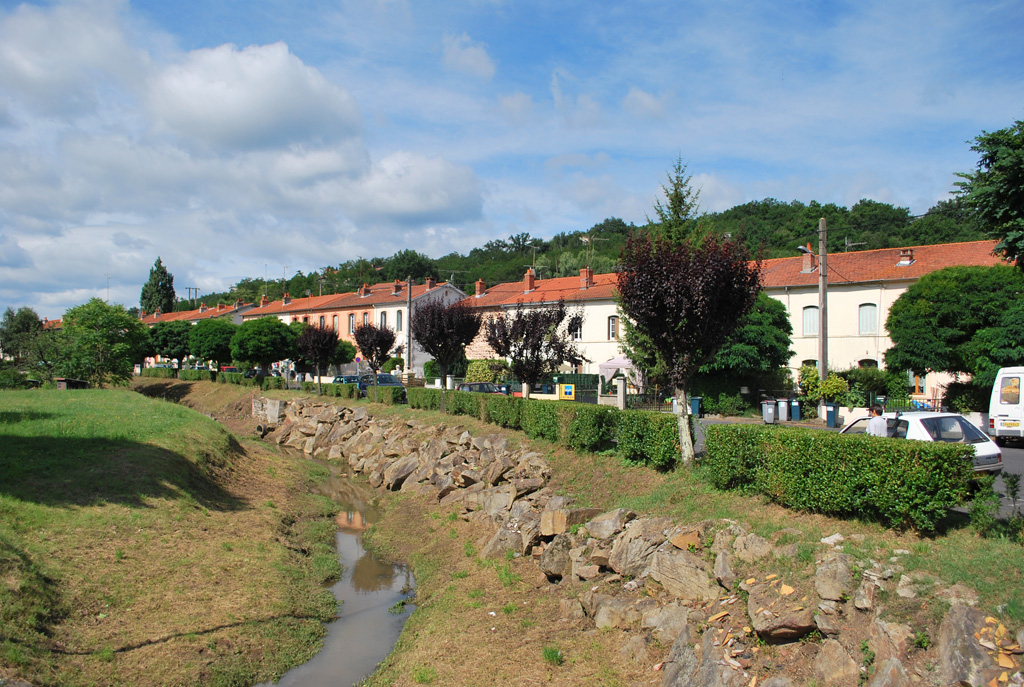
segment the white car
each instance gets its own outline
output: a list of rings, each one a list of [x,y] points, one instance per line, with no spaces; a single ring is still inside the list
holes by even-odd
[[[973,445],[975,452],[973,463],[975,472],[987,472],[995,475],[1002,471],[1003,463],[1000,449],[988,436],[962,416],[956,413],[934,412],[884,412],[882,417],[886,419],[889,437],[926,441],[939,441],[953,443],[965,443]],[[865,434],[870,416],[854,419],[840,431],[845,434]]]

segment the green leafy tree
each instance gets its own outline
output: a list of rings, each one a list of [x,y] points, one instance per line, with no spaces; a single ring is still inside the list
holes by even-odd
[[[168,358],[177,359],[183,363],[190,353],[190,337],[193,326],[187,321],[175,321],[158,323],[149,329],[149,335],[151,343],[151,350],[157,354]]]
[[[1001,327],[1005,314],[1019,302],[1024,292],[1024,273],[1010,266],[1000,265],[991,267],[968,266],[947,268],[927,274],[916,282],[892,304],[885,326],[894,345],[885,353],[886,367],[893,370],[909,370],[920,375],[933,371],[971,374],[975,372],[979,352],[977,343],[971,342],[981,330]],[[990,330],[985,336],[991,339],[997,334]]]
[[[310,361],[316,367],[317,381],[317,393],[322,395],[321,369],[329,365],[337,350],[339,341],[336,332],[329,327],[307,326],[295,340],[295,346],[305,360]]]
[[[708,375],[718,374],[735,379],[759,377],[769,374],[788,364],[793,352],[790,348],[791,344],[792,326],[784,304],[780,301],[767,295],[764,291],[759,291],[752,307],[741,319],[735,331],[728,336],[709,362],[701,367],[699,372]]]
[[[740,319],[753,305],[760,289],[760,265],[750,261],[747,249],[739,241],[711,236],[674,242],[665,236],[633,235],[623,251],[618,280],[619,306],[653,349],[649,354],[663,362],[668,380],[674,386],[676,398],[685,403],[689,383],[700,367],[708,363],[737,326]],[[682,461],[689,464],[694,455],[688,417],[681,413],[678,421]]]
[[[555,304],[538,306],[525,306],[520,302],[515,309],[490,318],[485,322],[485,336],[488,343],[498,356],[508,359],[511,374],[523,384],[523,397],[529,398],[531,387],[547,376],[559,370],[563,364],[578,365],[587,361],[572,342],[570,332],[580,329],[583,323],[583,313],[569,310],[562,299]]]
[[[255,365],[264,373],[272,362],[285,359],[293,352],[295,338],[290,328],[274,316],[242,322],[230,341],[230,348],[232,359]]]
[[[150,271],[149,279],[142,287],[140,298],[140,305],[143,311],[150,313],[159,311],[164,313],[173,312],[175,303],[175,293],[173,283],[174,277],[167,271],[159,256]]]
[[[365,324],[357,327],[354,332],[356,344],[364,359],[373,372],[374,390],[374,400],[378,401],[377,380],[377,375],[379,371],[391,356],[395,342],[395,332],[387,327],[378,327],[372,324]]]
[[[1017,268],[1024,269],[1024,201],[1024,121],[1018,120],[1012,126],[993,132],[984,132],[975,138],[971,150],[981,155],[974,172],[957,174],[964,180],[956,183],[967,206],[974,210],[979,218],[994,235],[1001,239],[996,248],[1010,261],[1017,260]]]
[[[132,377],[135,363],[141,361],[150,345],[145,325],[125,311],[122,305],[111,305],[95,297],[87,303],[68,310],[64,315],[59,337],[58,351],[55,369],[59,376],[82,379],[101,387],[107,382],[119,385],[128,384]]]
[[[212,361],[218,365],[232,361],[231,341],[238,329],[237,325],[225,318],[209,318],[201,320],[191,327],[189,334],[189,350],[191,355],[202,361]]]
[[[16,311],[8,306],[0,323],[0,354],[6,357],[11,357],[16,363],[30,357],[35,339],[42,333],[42,323],[39,317],[33,309],[26,307],[21,307]]]
[[[668,175],[668,186],[662,185],[665,201],[656,200],[654,210],[657,217],[657,229],[661,235],[673,241],[683,240],[691,234],[696,226],[699,213],[699,189],[694,189],[691,184],[692,176],[688,172],[687,166],[679,155],[671,171]]]
[[[402,281],[411,276],[413,280],[421,281],[429,277],[439,279],[439,274],[436,262],[427,256],[410,249],[406,249],[398,252],[384,261],[385,279],[392,281],[396,279]]]
[[[999,367],[1024,366],[1024,300],[1017,298],[998,319],[994,326],[979,329],[964,348],[965,363],[971,367],[973,381],[977,386],[990,387],[994,384]]]
[[[345,340],[339,340],[334,354],[329,361],[331,365],[339,366],[351,363],[355,358],[357,352],[355,347],[352,343]]]
[[[432,301],[417,307],[411,321],[412,335],[426,353],[432,356],[437,363],[442,381],[441,412],[445,412],[445,386],[444,381],[451,366],[465,357],[465,348],[478,334],[481,324],[480,315],[458,302],[448,305],[438,301]]]

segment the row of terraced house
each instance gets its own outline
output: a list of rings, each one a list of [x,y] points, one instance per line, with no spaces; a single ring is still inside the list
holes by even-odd
[[[489,286],[478,280],[471,295],[449,283],[437,283],[428,278],[423,285],[399,282],[366,285],[351,293],[277,300],[250,304],[237,303],[183,312],[157,313],[142,317],[147,324],[173,320],[197,321],[209,317],[229,317],[237,323],[266,316],[277,317],[287,324],[296,321],[332,328],[340,338],[354,343],[355,327],[371,323],[395,330],[397,342],[405,345],[406,369],[411,352],[413,372],[420,377],[428,357],[410,336],[409,313],[422,303],[440,301],[447,304],[460,301],[487,317],[522,305],[528,307],[565,301],[568,305],[581,308],[584,314],[583,328],[570,334],[589,362],[566,372],[599,373],[602,364],[622,357],[620,316],[615,301],[616,274],[595,274],[587,267],[577,276],[539,280],[529,267],[522,280]],[[830,254],[828,260],[828,332],[829,368],[844,369],[853,366],[882,366],[891,341],[884,327],[891,305],[911,284],[932,271],[953,266],[992,266],[1002,262],[994,253],[994,241],[968,242]],[[765,260],[762,264],[762,288],[785,305],[793,328],[791,369],[818,362],[818,267],[816,257],[808,253],[801,256]],[[918,393],[934,398],[949,378],[938,374],[915,380]],[[481,335],[466,350],[470,359],[495,357]]]

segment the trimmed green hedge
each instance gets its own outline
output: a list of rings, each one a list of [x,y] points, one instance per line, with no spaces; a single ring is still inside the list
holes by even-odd
[[[189,381],[216,381],[216,371],[210,370],[183,369],[179,371],[178,376],[179,379]]]
[[[441,391],[438,389],[432,389],[421,387],[412,387],[407,390],[409,407],[413,409],[436,410],[440,408]]]
[[[752,425],[713,425],[706,428],[706,455],[701,461],[701,467],[710,482],[719,488],[755,491],[786,507],[834,515],[850,515],[879,520],[896,527],[912,527],[923,532],[931,532],[950,509],[963,504],[968,496],[968,484],[973,474],[973,449],[970,445],[938,443],[860,436],[847,436],[831,432]]]
[[[667,469],[673,466],[680,456],[680,447],[678,433],[678,419],[676,415],[637,410],[628,410],[619,412],[617,427],[618,452],[628,463],[647,464],[658,469]]]
[[[141,369],[141,376],[155,378],[175,378],[177,375],[177,371],[173,368],[161,368],[151,367]]]

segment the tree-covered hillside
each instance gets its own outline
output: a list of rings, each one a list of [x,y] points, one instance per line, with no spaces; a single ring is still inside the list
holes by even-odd
[[[421,284],[427,276],[443,281],[451,281],[470,294],[477,279],[482,279],[487,286],[521,279],[527,267],[533,265],[540,279],[573,275],[589,263],[596,274],[613,271],[629,233],[643,228],[614,217],[588,228],[562,232],[546,240],[523,233],[491,241],[464,254],[453,253],[434,259],[407,248],[389,257],[361,258],[323,267],[310,275],[299,272],[287,279],[246,278],[238,282],[229,292],[205,294],[194,301],[179,301],[178,310],[197,308],[200,301],[208,304],[258,301],[264,292],[270,300],[280,299],[284,291],[293,297],[350,292],[365,283],[372,284],[410,277]],[[721,212],[704,214],[698,221],[704,228],[718,234],[742,235],[752,254],[764,258],[794,256],[798,245],[817,244],[818,218],[828,219],[828,252],[836,252],[986,239],[982,225],[957,198],[939,202],[923,216],[913,217],[908,209],[865,199],[848,208],[832,204],[785,202],[770,198],[739,205]]]

